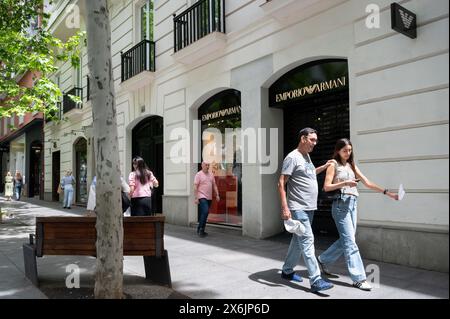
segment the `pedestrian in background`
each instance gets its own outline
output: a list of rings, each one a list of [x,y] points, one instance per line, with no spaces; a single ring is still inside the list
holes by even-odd
[[[74,175],[73,177],[71,170],[68,170],[65,175],[62,179],[60,184],[63,191],[64,191],[64,195],[63,208],[70,209],[71,209],[71,205],[73,200],[74,187],[75,181]]]
[[[14,180],[13,176],[12,176],[10,171],[8,171],[5,177],[5,196],[7,199],[7,201],[11,201],[11,197],[13,196]]]
[[[19,170],[16,170],[16,171],[14,179],[14,188],[15,196],[16,200],[20,200],[23,186],[23,178]]]
[[[95,216],[96,200],[96,191],[97,179],[95,175],[91,183],[88,197],[87,208],[87,216]],[[130,189],[128,185],[123,178],[124,177],[120,177],[121,181],[121,188],[122,208],[122,212],[124,213],[129,209],[130,205],[130,201],[128,196]]]
[[[130,189],[129,193],[131,200],[131,216],[146,216],[153,215],[151,204],[152,189],[159,187],[159,182],[153,174],[148,168],[148,167],[142,157],[135,157],[133,160],[133,167],[134,171],[129,174],[129,185]]]
[[[206,224],[208,217],[210,207],[212,202],[213,194],[213,189],[218,203],[220,200],[218,189],[215,180],[214,176],[210,171],[209,173],[210,164],[204,161],[203,161],[201,165],[202,169],[196,174],[194,181],[194,186],[195,204],[198,205],[198,211],[199,221],[197,229],[197,233],[199,237],[204,237],[208,235],[205,231]]]

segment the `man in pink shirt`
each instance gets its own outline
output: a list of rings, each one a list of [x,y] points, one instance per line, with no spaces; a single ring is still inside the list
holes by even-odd
[[[204,237],[208,235],[205,231],[205,228],[209,212],[210,207],[212,202],[213,189],[216,195],[216,200],[219,201],[220,199],[218,189],[215,180],[214,175],[209,172],[210,163],[202,162],[202,169],[196,175],[194,180],[194,184],[195,204],[198,205],[199,218],[199,222],[197,230],[197,234],[201,237]]]

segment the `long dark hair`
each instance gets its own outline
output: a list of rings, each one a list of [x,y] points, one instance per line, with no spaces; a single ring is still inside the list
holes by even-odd
[[[342,165],[344,165],[340,155],[339,154],[340,150],[349,145],[350,146],[352,147],[352,151],[348,160],[346,161],[350,164],[353,171],[356,175],[356,170],[354,161],[354,157],[353,146],[350,140],[346,138],[344,138],[338,140],[335,146],[334,154],[333,154],[332,158]]]
[[[144,185],[150,180],[151,176],[151,172],[148,168],[143,158],[142,158],[138,156],[133,159],[133,164],[136,164],[135,172],[136,176],[135,174],[136,179],[139,179],[140,183]]]

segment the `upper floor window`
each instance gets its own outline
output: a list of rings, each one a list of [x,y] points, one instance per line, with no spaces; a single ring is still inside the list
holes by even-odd
[[[153,32],[154,10],[154,5],[152,0],[146,0],[144,4],[140,7],[140,23],[141,41],[144,40],[148,40],[153,41]]]
[[[82,69],[82,64],[83,62],[82,57],[80,54],[79,60],[79,64],[78,66],[74,68],[74,86],[78,87],[82,87],[82,76],[83,78]]]

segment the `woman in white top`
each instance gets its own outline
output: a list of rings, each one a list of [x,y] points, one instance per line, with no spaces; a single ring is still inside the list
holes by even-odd
[[[7,197],[7,201],[11,201],[11,197],[13,196],[13,193],[14,179],[11,173],[11,172],[8,171],[6,176],[5,177],[5,197]]]
[[[324,190],[327,192],[336,192],[335,198],[332,204],[332,215],[337,227],[340,238],[318,257],[319,264],[322,270],[326,274],[331,275],[326,266],[336,261],[340,256],[344,255],[349,273],[353,281],[353,286],[366,291],[371,290],[371,286],[367,283],[365,269],[355,239],[357,215],[357,199],[359,195],[357,188],[358,181],[361,181],[367,187],[388,196],[394,200],[398,200],[398,195],[390,192],[386,189],[384,189],[367,179],[355,164],[352,143],[347,139],[340,139],[336,145],[333,157],[333,164],[328,167],[324,184]]]
[[[68,170],[65,175],[62,179],[60,184],[62,189],[64,190],[64,195],[63,208],[70,209],[73,201],[74,190],[75,180],[71,170]]]

